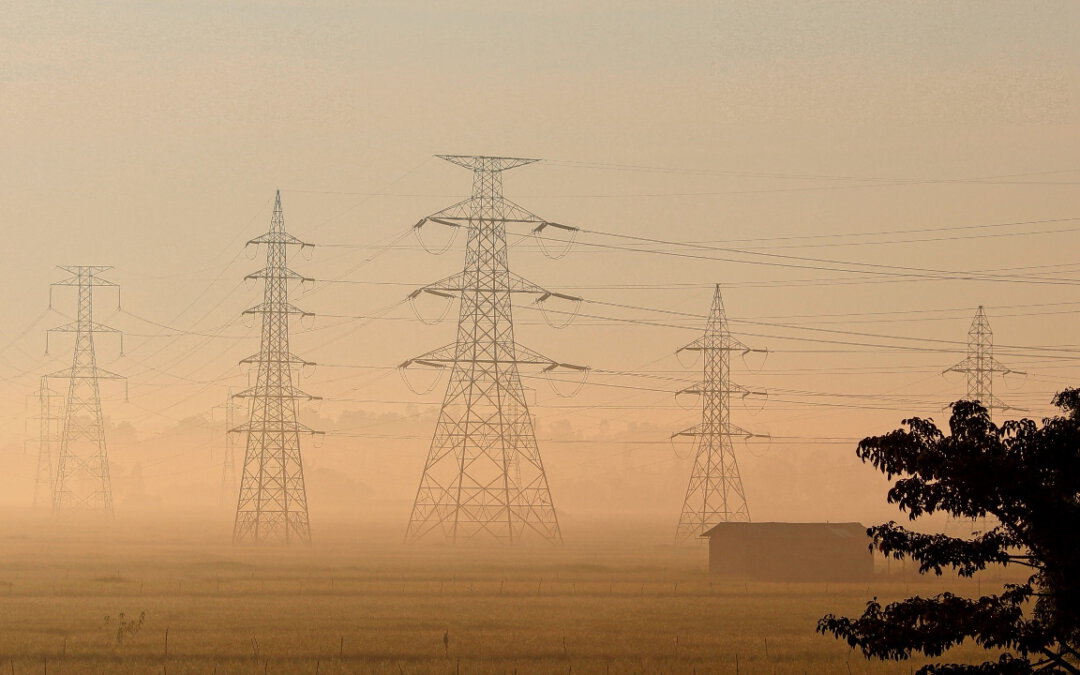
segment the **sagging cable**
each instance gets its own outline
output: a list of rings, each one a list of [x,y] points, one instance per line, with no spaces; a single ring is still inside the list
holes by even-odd
[[[540,249],[547,258],[554,260],[559,260],[567,255],[575,242],[580,229],[558,223],[545,221],[541,223],[531,231]],[[559,229],[569,233],[561,251],[554,253],[549,249],[545,242],[546,237],[541,236],[542,231],[548,227]]]
[[[421,234],[422,227],[430,220],[427,218],[423,218],[414,225],[412,229],[421,247],[428,253],[434,255],[441,255],[447,252],[453,245],[460,230],[460,225],[451,222],[443,221],[434,221],[452,228],[452,233],[449,239],[441,249],[435,250],[429,247],[424,240]]]
[[[562,294],[548,291],[544,293],[533,303],[537,305],[545,321],[550,327],[561,330],[569,326],[578,316],[583,299],[579,297]],[[564,321],[558,322],[552,320],[550,314],[546,309],[546,301],[551,298],[555,298],[568,301],[573,303],[572,309],[566,312],[562,311],[557,312],[569,317]]]

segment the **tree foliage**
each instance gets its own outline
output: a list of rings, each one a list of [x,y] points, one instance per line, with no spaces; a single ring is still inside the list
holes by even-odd
[[[969,539],[915,532],[893,522],[867,529],[872,548],[895,559],[912,559],[922,573],[950,570],[967,577],[992,565],[1025,566],[1031,573],[1026,583],[1005,585],[999,594],[967,599],[947,592],[929,598],[915,597],[885,605],[872,600],[858,619],[828,615],[819,620],[818,631],[835,635],[870,658],[902,661],[917,652],[934,658],[968,639],[1001,656],[980,665],[938,664],[924,666],[919,673],[1080,673],[1080,389],[1067,389],[1053,399],[1063,414],[1043,420],[1042,427],[1027,418],[995,426],[982,404],[962,400],[953,405],[948,436],[930,420],[915,418],[902,421],[906,428],[860,441],[857,455],[895,481],[887,497],[912,519],[942,511],[964,520],[990,516],[998,525]]]

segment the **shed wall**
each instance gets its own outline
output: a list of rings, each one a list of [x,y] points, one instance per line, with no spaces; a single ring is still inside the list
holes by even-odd
[[[873,557],[868,547],[869,541],[862,526],[857,524],[837,526],[821,523],[796,524],[792,523],[732,523],[718,526],[709,532],[710,572],[720,575],[770,581],[864,581],[873,576]]]

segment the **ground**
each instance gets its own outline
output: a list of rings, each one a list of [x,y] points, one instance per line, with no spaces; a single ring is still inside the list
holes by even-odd
[[[883,573],[871,583],[827,584],[762,583],[709,577],[704,547],[681,552],[668,546],[620,545],[616,538],[552,550],[482,551],[353,542],[284,549],[256,549],[204,543],[180,536],[151,543],[133,534],[101,538],[88,531],[75,536],[46,532],[8,536],[0,553],[0,675],[8,673],[627,673],[908,673],[922,661],[884,664],[868,661],[833,638],[814,634],[815,621],[825,612],[858,613],[871,596],[886,599],[951,590],[972,594],[999,586],[1000,579],[964,580]],[[984,660],[984,653],[966,645],[953,655],[960,660]]]

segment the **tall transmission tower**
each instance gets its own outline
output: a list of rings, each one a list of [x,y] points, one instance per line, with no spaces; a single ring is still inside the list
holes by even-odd
[[[999,363],[993,356],[993,333],[983,307],[979,305],[968,332],[967,351],[966,358],[943,372],[957,372],[967,374],[967,400],[979,401],[986,408],[992,419],[996,410],[1000,412],[1010,408],[993,395],[993,378],[995,374],[1003,375],[1016,372]]]
[[[37,402],[40,414],[35,418],[39,423],[37,464],[35,475],[35,485],[33,503],[35,507],[53,503],[53,496],[58,442],[59,438],[58,431],[63,418],[58,414],[60,406],[58,401],[59,395],[50,387],[49,376],[41,376],[39,390],[33,395]]]
[[[298,401],[315,399],[294,385],[294,368],[312,363],[291,354],[289,343],[289,319],[291,315],[311,316],[288,302],[288,282],[309,280],[287,268],[287,251],[289,246],[310,246],[286,232],[280,195],[277,190],[269,232],[247,242],[266,245],[266,263],[264,268],[245,277],[264,281],[264,301],[244,312],[262,317],[261,343],[260,352],[240,362],[252,365],[256,371],[256,385],[239,393],[235,397],[251,399],[249,421],[232,429],[247,434],[246,449],[234,527],[234,541],[238,543],[310,543],[310,527],[300,443],[300,433],[318,433],[298,422]]]
[[[732,394],[745,396],[757,393],[730,381],[730,353],[737,352],[765,351],[751,349],[732,336],[729,331],[719,283],[715,287],[711,310],[703,336],[683,347],[678,352],[700,352],[703,356],[703,381],[676,394],[698,394],[701,398],[702,423],[671,436],[689,436],[695,438],[695,459],[675,536],[676,544],[695,540],[711,527],[722,522],[750,522],[750,514],[732,442],[733,437],[751,437],[755,435],[732,424],[730,420],[730,398]]]
[[[99,275],[113,268],[106,266],[61,266],[71,276],[51,286],[77,287],[78,308],[76,321],[52,329],[48,332],[74,333],[76,337],[71,367],[46,377],[67,379],[68,385],[53,492],[53,507],[56,512],[72,510],[99,510],[110,516],[114,510],[100,394],[100,379],[124,379],[118,375],[98,367],[94,339],[95,333],[120,333],[116,330],[93,320],[94,288],[118,286]]]
[[[511,544],[533,538],[561,544],[562,537],[519,373],[520,366],[539,366],[546,372],[561,368],[583,371],[583,367],[559,363],[515,342],[511,298],[513,294],[538,294],[538,303],[553,297],[576,301],[575,297],[549,292],[509,271],[506,237],[506,223],[531,224],[536,234],[549,226],[569,231],[575,228],[546,221],[501,196],[503,172],[538,160],[502,157],[442,155],[438,157],[474,172],[471,197],[421,220],[415,227],[417,232],[427,221],[467,230],[468,238],[464,271],[413,292],[461,299],[456,342],[402,363],[402,370],[413,364],[450,369],[449,380],[405,537],[412,542],[433,532],[452,543],[486,538]]]

